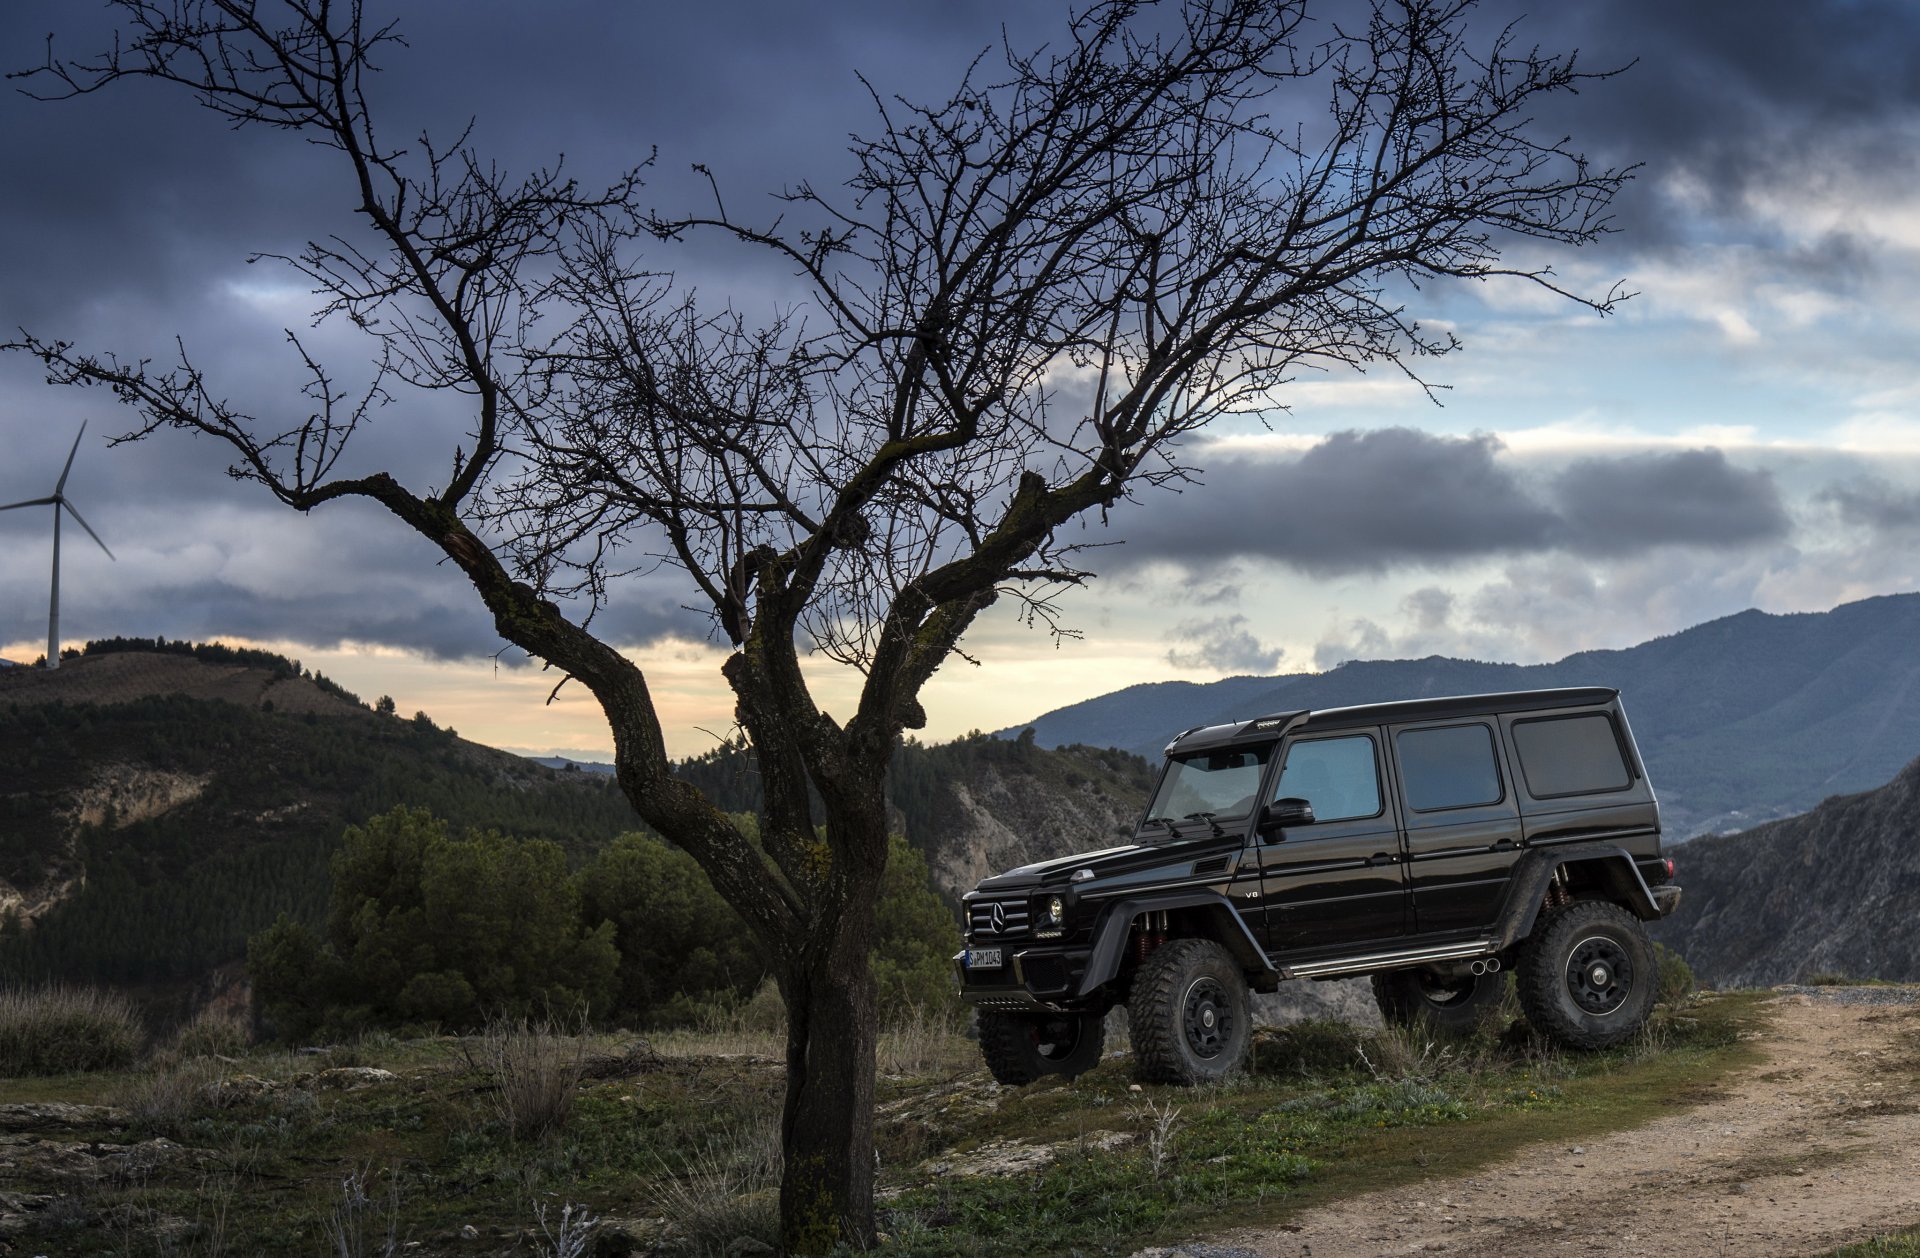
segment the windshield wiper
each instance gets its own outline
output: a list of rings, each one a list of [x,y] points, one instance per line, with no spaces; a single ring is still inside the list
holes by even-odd
[[[1185,820],[1202,820],[1206,821],[1215,837],[1224,837],[1227,833],[1215,820],[1216,814],[1210,811],[1187,814]]]
[[[1166,816],[1156,816],[1147,818],[1143,824],[1143,828],[1155,825],[1164,827],[1170,835],[1178,836],[1177,823],[1174,818]]]

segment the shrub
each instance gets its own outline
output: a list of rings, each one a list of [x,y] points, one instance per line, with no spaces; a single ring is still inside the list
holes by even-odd
[[[146,1036],[141,1021],[130,1002],[121,996],[92,989],[48,985],[41,987],[16,986],[0,989],[0,1076],[39,1075],[120,1068],[129,1065],[137,1056]]]
[[[191,1120],[221,1105],[223,1099],[219,1072],[206,1060],[197,1060],[177,1064],[157,1062],[145,1073],[134,1078],[115,1092],[114,1100],[129,1113],[135,1126],[151,1132],[179,1136]]]
[[[1656,1001],[1663,1003],[1675,1003],[1692,994],[1696,986],[1695,976],[1687,962],[1676,952],[1663,944],[1655,942],[1653,947],[1658,973]]]
[[[191,1020],[177,1030],[168,1044],[169,1051],[177,1058],[186,1059],[204,1057],[238,1057],[251,1045],[251,1031],[247,1019],[234,1011],[208,1006],[199,1011]]]
[[[498,1115],[513,1139],[537,1139],[559,1132],[566,1124],[585,1071],[585,1036],[568,1033],[550,1021],[514,1020],[498,1020],[490,1024],[479,1043],[480,1065],[497,1084],[493,1099]]]
[[[686,1174],[675,1176],[662,1164],[653,1189],[653,1209],[668,1220],[676,1232],[677,1252],[704,1258],[742,1252],[737,1243],[744,1237],[766,1244],[777,1240],[781,1154],[776,1114],[769,1113],[762,1121],[720,1125],[709,1136],[705,1144],[686,1159]]]

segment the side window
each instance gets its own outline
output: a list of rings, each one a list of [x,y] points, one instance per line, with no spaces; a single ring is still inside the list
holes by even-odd
[[[1576,716],[1516,721],[1512,727],[1514,745],[1530,794],[1536,798],[1618,791],[1631,786],[1631,778],[1612,719],[1602,712]]]
[[[1407,805],[1415,811],[1428,811],[1497,803],[1504,797],[1489,725],[1475,724],[1403,731],[1397,735],[1398,759]]]
[[[1312,804],[1316,822],[1363,818],[1380,815],[1382,808],[1373,738],[1364,735],[1296,742],[1288,750],[1274,798],[1302,798]]]

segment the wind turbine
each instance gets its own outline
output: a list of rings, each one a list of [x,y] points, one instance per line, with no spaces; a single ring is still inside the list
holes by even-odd
[[[84,420],[51,496],[0,505],[0,511],[51,504],[54,515],[53,555],[48,644],[45,667],[50,671],[58,668],[60,656],[59,641],[59,599],[61,512],[64,508],[113,561],[117,561],[111,551],[92,529],[64,494],[64,489],[86,426]]]

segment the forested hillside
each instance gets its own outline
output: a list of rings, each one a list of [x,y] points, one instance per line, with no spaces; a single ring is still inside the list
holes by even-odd
[[[421,715],[410,719],[373,711],[333,683],[269,653],[136,640],[96,643],[56,671],[8,669],[0,684],[0,979],[26,976],[176,989],[245,956],[245,941],[284,913],[313,927],[326,918],[330,860],[347,828],[401,805],[426,809],[457,833],[476,828],[557,842],[579,866],[618,835],[643,828],[608,775],[556,770],[460,738]],[[890,781],[896,827],[926,854],[937,888],[955,898],[988,872],[1026,861],[1109,844],[1142,810],[1151,768],[1126,752],[1080,748],[1053,751],[976,734],[944,746],[902,745]],[[760,795],[751,751],[729,746],[684,763],[680,770],[730,812],[752,812]]]
[[[346,827],[401,803],[424,807],[460,826],[489,826],[584,851],[637,826],[626,802],[605,778],[553,772],[463,740],[423,719],[401,719],[361,709],[338,716],[291,714],[219,700],[156,695],[113,704],[10,703],[0,690],[0,898],[9,926],[0,941],[0,976],[49,976],[138,984],[187,980],[244,955],[244,940],[283,911],[315,921],[325,909],[327,861]],[[20,928],[21,907],[40,908],[32,929]]]
[[[1867,599],[1823,613],[1773,615],[1750,610],[1624,650],[1584,652],[1550,664],[1525,666],[1442,658],[1348,663],[1324,673],[1265,678],[1232,678],[1206,685],[1175,681],[1136,686],[1046,714],[1031,722],[1042,744],[1107,743],[1155,757],[1171,735],[1189,727],[1296,709],[1314,709],[1423,696],[1582,685],[1618,687],[1662,804],[1666,827],[1675,837],[1747,826],[1811,808],[1829,795],[1877,787],[1920,752],[1920,593]]]
[[[1680,910],[1656,928],[1656,935],[1685,955],[1703,979],[1725,986],[1771,984],[1828,973],[1905,982],[1920,981],[1920,760],[1916,760],[1878,790],[1829,799],[1809,813],[1766,824],[1744,833],[1708,837],[1686,846],[1680,857],[1679,879],[1685,889]]]

